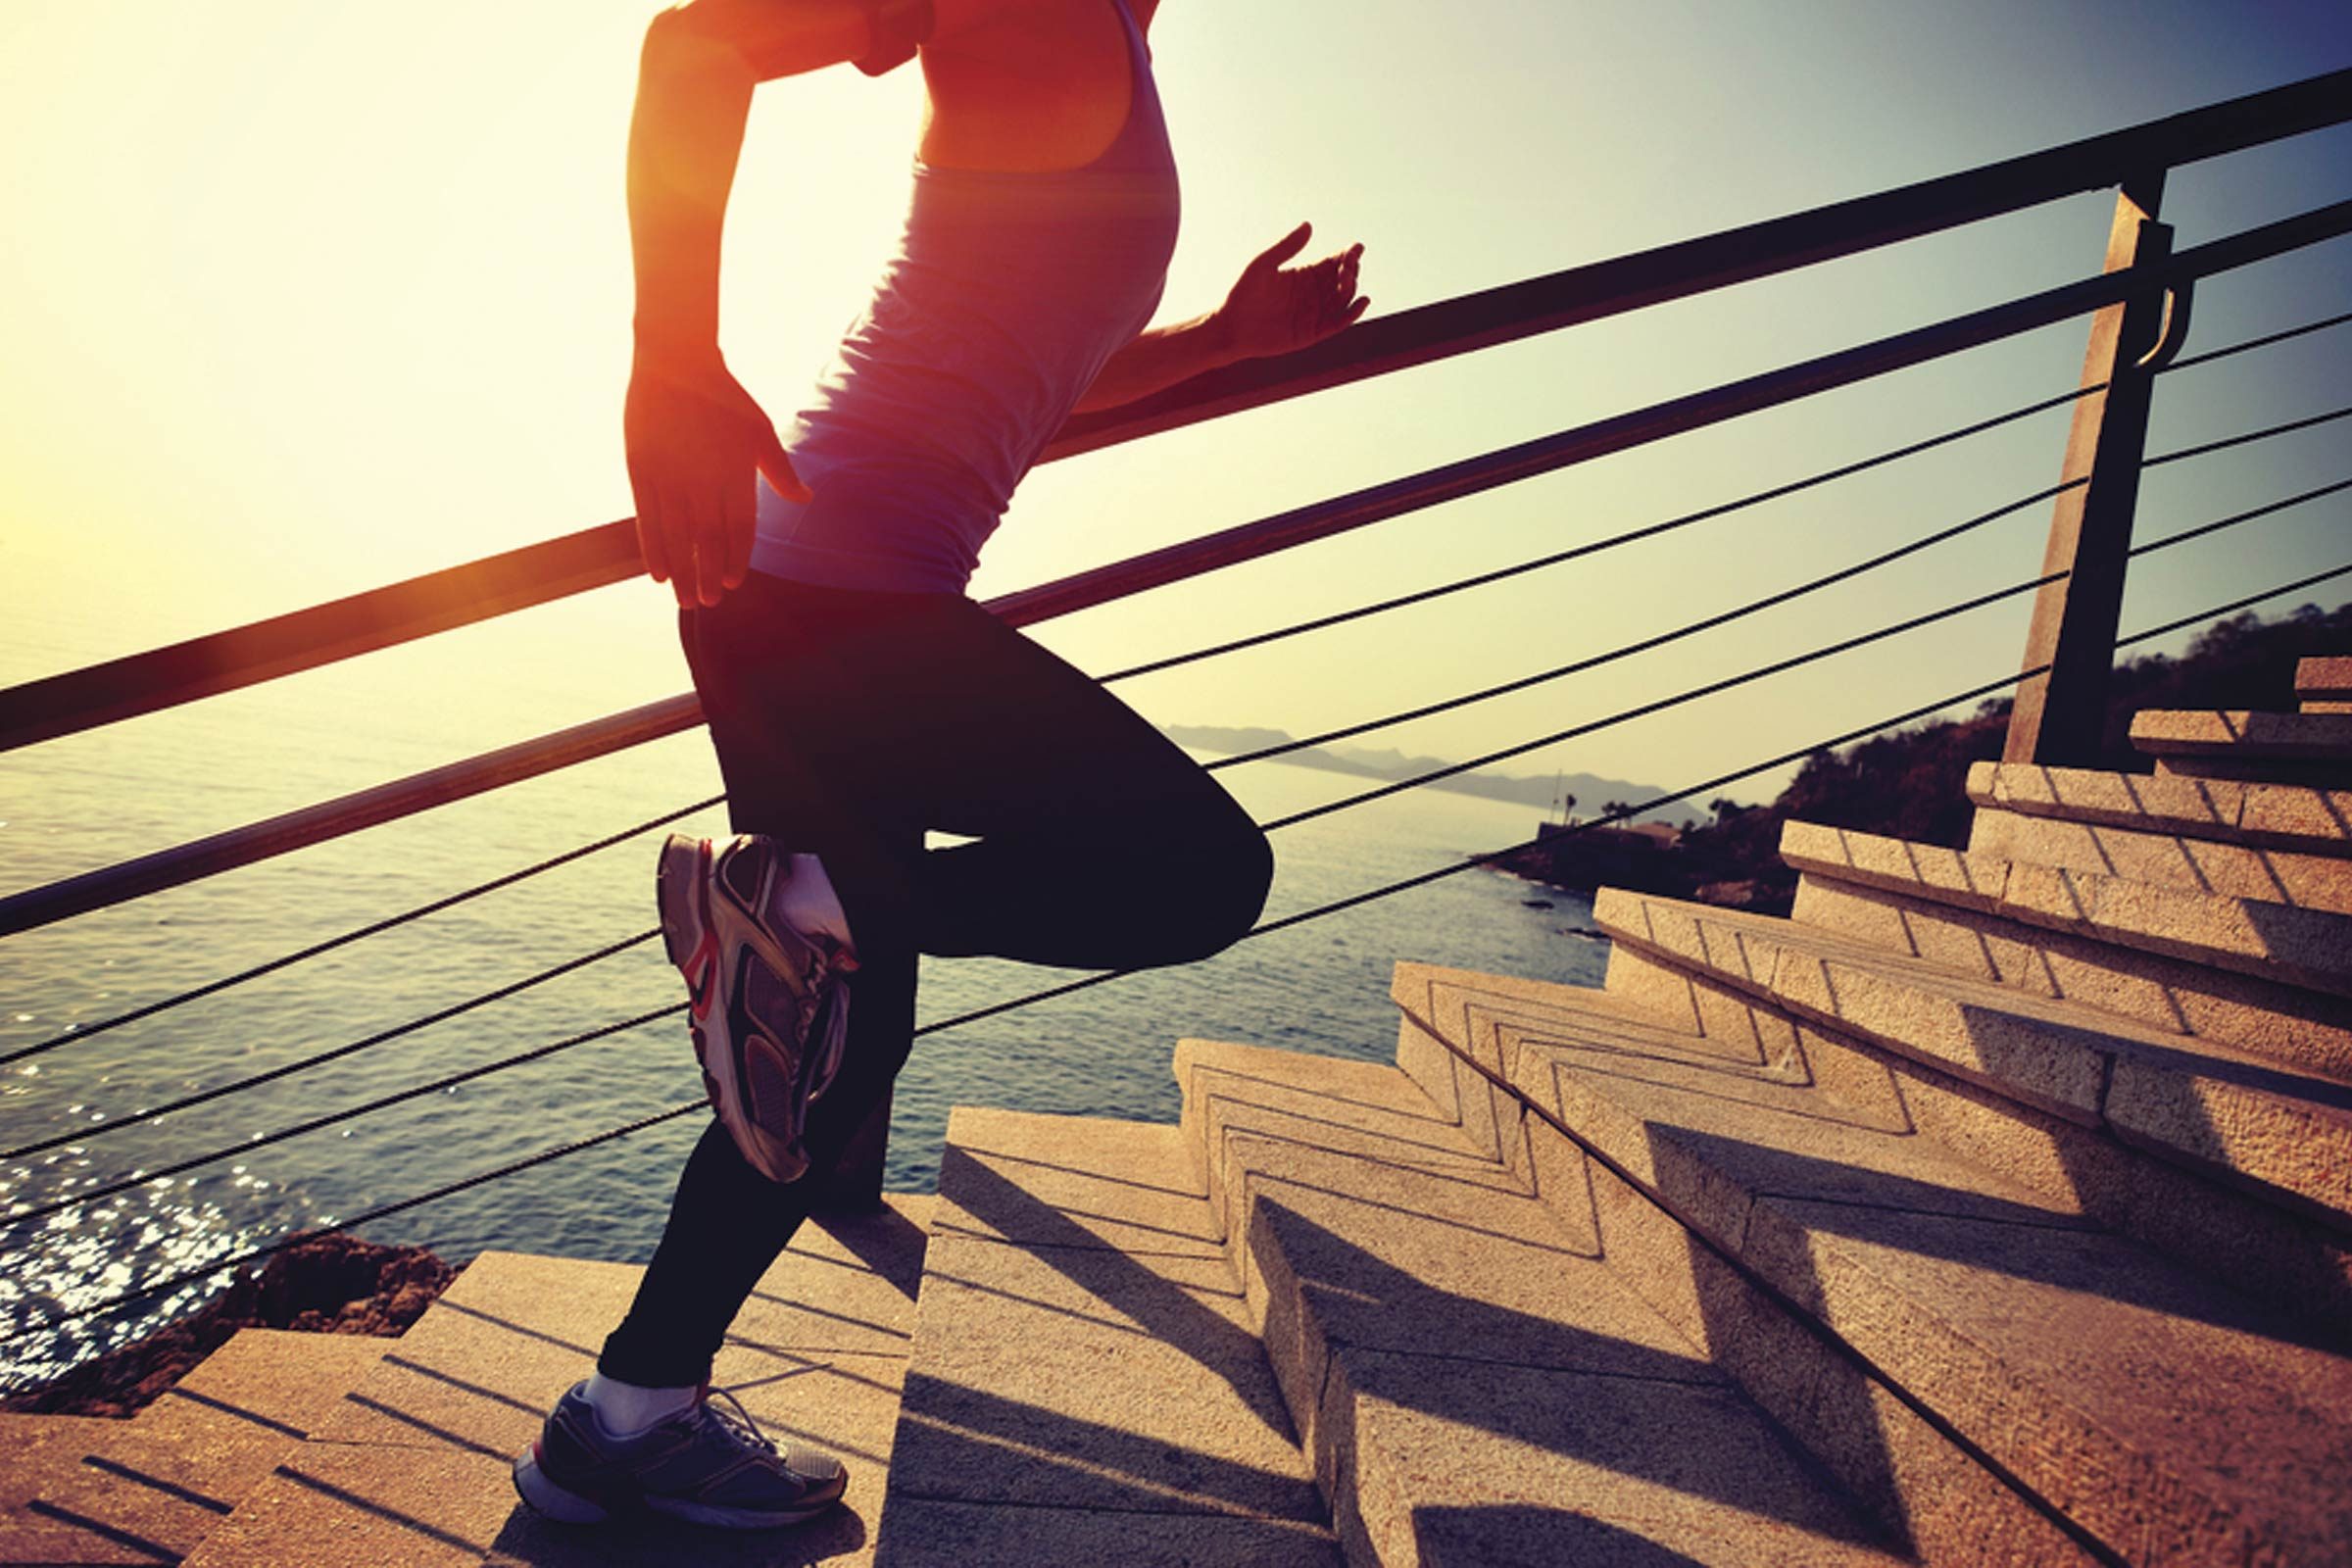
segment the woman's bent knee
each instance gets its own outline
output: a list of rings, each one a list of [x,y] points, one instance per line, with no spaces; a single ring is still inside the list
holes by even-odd
[[[1237,811],[1238,824],[1220,823],[1211,831],[1185,836],[1179,852],[1187,910],[1182,954],[1170,961],[1195,961],[1222,951],[1250,931],[1262,911],[1271,883],[1274,863],[1271,847],[1263,831]]]

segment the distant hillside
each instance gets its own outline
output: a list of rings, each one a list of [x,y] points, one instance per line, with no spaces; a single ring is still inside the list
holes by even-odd
[[[1973,717],[1901,728],[1836,753],[1815,753],[1772,805],[1748,808],[1728,801],[1707,802],[1709,822],[1632,871],[1604,858],[1601,844],[1579,844],[1580,835],[1561,835],[1518,852],[1505,864],[1522,875],[1579,889],[1604,881],[1644,891],[1785,913],[1792,899],[1796,876],[1778,858],[1781,827],[1788,818],[1931,844],[1964,848],[1974,812],[1964,789],[1970,763],[2000,757],[2012,703],[2004,698],[1984,704]],[[2213,623],[2176,661],[2157,656],[2130,660],[2115,667],[2102,741],[2102,767],[2146,772],[2151,760],[2131,749],[2128,731],[2132,714],[2145,708],[2294,710],[2293,674],[2298,659],[2352,651],[2352,604],[2326,612],[2308,604],[2278,622],[2248,612]]]
[[[1592,815],[1607,803],[1639,804],[1664,795],[1660,787],[1580,773],[1529,776],[1473,771],[1434,783],[1431,787],[1550,810],[1563,791],[1574,798],[1577,814]],[[1407,778],[1448,765],[1446,759],[1408,756],[1396,749],[1309,748],[1284,757],[1284,761],[1324,770],[1388,780]],[[1263,728],[1175,725],[1162,728],[1179,746],[1232,756],[1289,743],[1293,738],[1282,730]],[[1695,808],[1676,801],[1635,819],[1678,823],[1696,814]]]

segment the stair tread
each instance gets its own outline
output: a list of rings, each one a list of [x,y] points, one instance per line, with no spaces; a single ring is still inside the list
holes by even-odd
[[[2352,856],[2352,789],[2210,778],[2177,777],[2016,763],[1978,762],[1970,768],[1967,790],[1972,801],[2024,813],[2256,844],[2338,857]]]
[[[15,1563],[100,1564],[172,1562],[195,1548],[266,1476],[294,1441],[267,1430],[219,1427],[185,1433],[159,1433],[118,1418],[0,1414],[0,1440],[9,1457],[0,1467],[0,1561]]]
[[[2281,982],[2352,996],[2352,915],[2230,894],[2161,885],[2101,872],[2036,864],[1980,851],[1959,851],[1852,830],[1791,820],[1784,826],[1782,858],[1796,869],[1886,887],[2036,925],[2224,967]]]
[[[2352,1087],[2219,1043],[2167,1033],[2081,1004],[2036,997],[1788,921],[1608,889],[1595,902],[1595,920],[1616,939],[1651,949],[1803,1015],[1815,1017],[2087,1126],[2104,1126],[2127,1141],[2259,1189],[2339,1226],[2352,1221]]]
[[[1297,1096],[1311,1095],[1314,1067],[1302,1064],[1289,1084],[1261,1059],[1247,1061],[1248,1077],[1238,1086],[1224,1067],[1235,1054],[1188,1042],[1187,1096],[1227,1100],[1230,1111],[1205,1130],[1226,1154],[1220,1162],[1225,1186],[1279,1191],[1284,1214],[1275,1221],[1290,1247],[1321,1250],[1313,1230],[1340,1238],[1332,1268],[1379,1278],[1376,1292],[1346,1284],[1328,1293],[1299,1277],[1315,1298],[1324,1334],[1347,1344],[1409,1353],[1444,1347],[1446,1355],[1695,1382],[1717,1381],[1663,1323],[1612,1280],[1595,1256],[1592,1239],[1570,1236],[1542,1204],[1499,1170],[1480,1181],[1410,1159],[1396,1159],[1330,1125],[1301,1121]],[[1409,1155],[1446,1128],[1416,1089],[1419,1125],[1405,1124],[1396,1143]],[[1488,1316],[1479,1332],[1462,1333],[1461,1307],[1475,1301]],[[1368,1213],[1383,1216],[1378,1234],[1359,1247],[1351,1237]],[[1404,1090],[1413,1085],[1389,1067]]]
[[[227,1424],[270,1431],[295,1441],[307,1437],[338,1408],[346,1393],[357,1386],[400,1343],[397,1338],[321,1334],[249,1327],[239,1332],[136,1415],[134,1425],[160,1435],[179,1436]]]
[[[944,1184],[932,1228],[936,1234],[1051,1245],[1098,1245],[1131,1252],[1223,1258],[1224,1249],[1177,1126],[1090,1117],[1057,1117],[1042,1129],[1035,1114],[960,1105],[956,1110],[956,1157],[977,1167],[971,1183]],[[1015,1186],[1035,1203],[967,1205],[962,1200],[968,1185],[983,1193],[993,1189],[989,1175]],[[1041,1133],[1051,1130],[1054,1141],[1041,1144]]]
[[[1296,1561],[1336,1563],[1320,1504],[1223,1251],[1204,1245],[1215,1232],[1191,1154],[1173,1127],[959,1107],[952,1113],[940,1179],[940,1220],[927,1258],[877,1562],[963,1562],[955,1543],[1005,1527],[953,1504],[1014,1510],[1053,1532],[1089,1532],[1091,1515],[1120,1514],[1139,1548],[1198,1538],[1287,1542]]]
[[[2188,890],[2352,914],[2352,859],[2167,832],[2030,815],[1995,807],[1980,807],[1975,813],[1969,852]]]
[[[23,1415],[0,1416],[0,1440],[10,1453],[0,1496],[0,1560],[26,1562],[150,1562],[177,1558],[196,1548],[394,1342],[383,1339],[245,1328],[131,1419]]]
[[[1339,1486],[1352,1559],[1456,1563],[1585,1560],[1592,1553],[1710,1563],[1890,1563],[1846,1500],[1826,1489],[1698,1350],[1636,1297],[1598,1257],[1595,1237],[1576,1234],[1519,1184],[1470,1179],[1471,1164],[1431,1160],[1449,1125],[1401,1072],[1260,1049],[1186,1041],[1178,1056],[1192,1124],[1208,1141],[1242,1217],[1246,1286],[1264,1320],[1268,1349],[1327,1488]]]
[[[590,1372],[604,1337],[623,1314],[643,1270],[637,1265],[489,1251],[477,1257],[313,1436],[338,1443],[454,1447],[490,1455],[512,1455],[535,1437],[546,1412],[568,1386]],[[899,1363],[906,1357],[929,1199],[893,1194],[879,1215],[819,1216],[806,1224],[738,1315],[713,1368],[714,1385],[737,1389],[755,1414],[766,1420],[762,1391],[781,1378],[797,1391],[796,1437],[839,1444],[854,1466],[886,1450]],[[822,1430],[828,1419],[843,1423],[838,1433]]]
[[[2163,757],[2237,757],[2290,760],[2352,760],[2352,713],[2293,713],[2244,710],[2142,710],[2134,715],[2129,734],[2135,751]]]
[[[2352,656],[2304,658],[2298,662],[2295,684],[2298,697],[2305,700],[2352,700]]]
[[[1596,917],[1613,938],[1659,946],[1662,935],[1640,924],[1643,912],[1677,918],[1716,938],[1720,947],[1702,956],[1711,970],[1747,990],[1772,991],[1772,960],[1784,950],[1837,962],[1967,1008],[2008,1013],[2052,1031],[2054,1048],[2120,1053],[2148,1060],[2159,1070],[2235,1072],[2247,1084],[2274,1094],[2307,1098],[2320,1107],[2352,1105],[2352,1087],[2217,1043],[2200,1041],[2145,1026],[2125,1015],[2062,999],[2034,996],[1948,970],[1931,960],[1889,951],[1871,942],[1774,916],[1611,888],[1596,899]],[[2053,1106],[2096,1110],[2095,1099],[2085,1097]]]
[[[1509,1074],[1520,1088],[1728,1253],[1742,1260],[2022,1478],[2115,1544],[2132,1540],[2138,1496],[2168,1494],[2182,1484],[2303,1561],[2352,1543],[2352,1503],[2334,1483],[2352,1457],[2352,1361],[2302,1343],[2286,1321],[2060,1211],[2006,1179],[1921,1145],[1894,1095],[1873,1107],[1772,1077],[1768,1069],[1729,1070],[1694,1038],[1663,1027],[1633,1031],[1599,994],[1558,987],[1553,1016],[1507,1027]],[[2111,1497],[2104,1484],[2121,1475],[2133,1483]]]
[[[635,1265],[497,1251],[477,1256],[424,1315],[347,1392],[339,1392],[309,1433],[189,1560],[214,1568],[287,1563],[669,1561],[677,1549],[678,1526],[648,1523],[580,1533],[541,1520],[517,1503],[508,1469],[564,1389],[591,1371],[601,1339],[624,1310],[643,1269]],[[713,1385],[731,1389],[770,1435],[837,1451],[851,1467],[850,1507],[795,1531],[795,1546],[819,1562],[870,1561],[870,1525],[882,1497],[930,1198],[891,1194],[882,1212],[812,1219],[763,1278],[731,1331],[713,1368]],[[697,1561],[767,1562],[726,1532],[693,1532]]]
[[[309,1568],[376,1568],[395,1562],[406,1568],[476,1568],[519,1511],[504,1459],[459,1449],[327,1443],[302,1444],[185,1561],[187,1568],[278,1568],[293,1562]]]

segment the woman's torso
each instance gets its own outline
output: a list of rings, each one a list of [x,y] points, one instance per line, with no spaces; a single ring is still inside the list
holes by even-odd
[[[883,591],[960,592],[1018,481],[1111,353],[1141,330],[1156,306],[1176,235],[1178,199],[1174,166],[1142,30],[1125,0],[1094,0],[1115,24],[1117,55],[1105,57],[1081,29],[1060,40],[1070,52],[1051,60],[1005,33],[967,53],[925,52],[933,102],[904,234],[867,308],[852,324],[808,403],[783,433],[812,501],[791,504],[762,484],[754,568],[803,582]]]

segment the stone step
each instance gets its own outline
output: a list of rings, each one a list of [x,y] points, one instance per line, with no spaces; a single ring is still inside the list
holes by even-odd
[[[2336,1077],[2352,1080],[2352,916],[2183,889],[1791,821],[1781,838],[1783,859],[1803,874],[1793,912],[1798,921],[2034,995],[2073,1000],[2125,1014],[2160,1030],[2221,1041]]]
[[[0,1560],[13,1564],[175,1563],[198,1547],[295,1442],[278,1436],[217,1432],[171,1439],[140,1430],[132,1420],[50,1415],[0,1415],[0,1439],[9,1456],[0,1466]]]
[[[2352,857],[2352,789],[2327,789],[2304,785],[2173,777],[2015,763],[1978,762],[1969,769],[1968,796],[1975,804],[2029,815],[2221,841],[2340,858]]]
[[[2301,710],[2307,713],[2352,713],[2352,657],[2305,658],[2298,662],[2296,688]]]
[[[1603,997],[1638,1021],[1702,1037],[1741,1061],[1778,1064],[1845,1098],[1875,1104],[1893,1092],[1919,1135],[2166,1255],[2303,1322],[2338,1348],[2352,1349],[2352,1240],[2331,1226],[2126,1143],[2101,1128],[2078,1124],[1848,1033],[1825,1026],[1625,942],[1612,946]]]
[[[1984,850],[1959,851],[1792,820],[1784,826],[1782,858],[1796,869],[1842,881],[1865,883],[2008,917],[2018,921],[2241,973],[2255,978],[2352,998],[2352,915],[2262,898],[2147,881],[2111,872],[2013,859]]]
[[[1444,1565],[1599,1563],[1876,1565],[1910,1561],[1883,1545],[1879,1526],[1818,1477],[1700,1350],[1613,1276],[1592,1232],[1565,1225],[1396,1067],[1189,1040],[1176,1054],[1188,1133],[1200,1142],[1250,1308],[1352,1564]]]
[[[2143,831],[1981,807],[1974,813],[1969,849],[1973,854],[2108,875],[2170,888],[2352,914],[2352,858],[2262,848],[2168,832]]]
[[[1612,937],[1819,1021],[2084,1126],[2100,1127],[2150,1152],[2236,1183],[2344,1230],[2352,1230],[2352,1087],[2218,1043],[2159,1031],[2114,1012],[2023,993],[1793,922],[1607,889],[1595,901],[1595,922]]]
[[[2172,776],[2283,781],[2323,786],[2352,782],[2352,713],[2284,713],[2256,710],[2143,710],[2134,715],[2130,734],[2134,750],[2157,759],[2158,772]]]
[[[508,1469],[562,1393],[591,1370],[602,1339],[623,1313],[643,1270],[632,1265],[494,1251],[475,1258],[450,1287],[189,1560],[201,1568],[252,1568],[287,1564],[534,1564],[674,1560],[682,1549],[700,1563],[772,1562],[779,1538],[625,1521],[584,1530],[545,1521],[517,1502]],[[838,1452],[852,1471],[848,1508],[791,1532],[796,1561],[868,1563],[913,1316],[930,1199],[891,1194],[881,1213],[812,1219],[759,1284],[716,1359],[713,1384],[731,1389],[770,1435]]]
[[[240,1331],[133,1418],[140,1430],[175,1440],[210,1431],[270,1432],[295,1442],[308,1438],[339,1408],[345,1396],[400,1347],[400,1339],[250,1328]]]
[[[250,1329],[241,1331],[132,1420],[31,1415],[0,1415],[0,1441],[9,1457],[0,1467],[0,1562],[69,1564],[176,1562],[195,1549],[303,1439],[342,1390],[352,1385],[392,1341]]]
[[[1760,1062],[1715,1039],[1633,1021],[1616,998],[1563,987],[1495,989],[1486,977],[1423,972],[1434,1025],[1464,1054],[1492,1050],[1495,1066],[1538,1112],[1528,1122],[1539,1188],[1571,1216],[1600,1215],[1602,1251],[1687,1316],[1722,1362],[1829,1463],[1901,1474],[1873,1399],[1813,1346],[1824,1332],[1986,1462],[2119,1560],[2136,1564],[2344,1561],[2352,1544],[2352,1358],[2305,1343],[2298,1326],[2095,1227],[2076,1210],[1923,1139],[1891,1084],[1845,1079],[1837,1093],[1811,1073],[1804,1045]],[[1638,1224],[1613,1243],[1607,1228],[1627,1198],[1595,1189],[1623,1182],[1706,1246],[1642,1245]],[[2050,1552],[2018,1541],[1968,1560],[2049,1561]],[[1484,1049],[1460,1021],[1482,1006],[1496,1017]]]
[[[999,1562],[1282,1565],[1339,1564],[1327,1519],[1227,1260],[1195,1163],[1176,1127],[958,1107],[952,1114],[876,1562],[897,1567]]]

